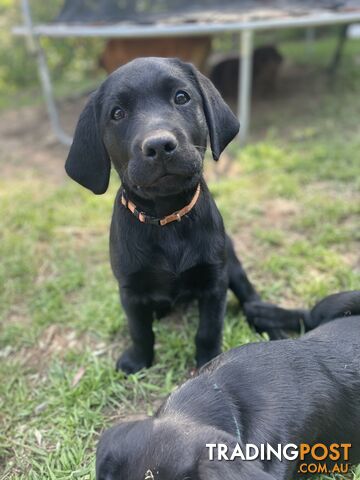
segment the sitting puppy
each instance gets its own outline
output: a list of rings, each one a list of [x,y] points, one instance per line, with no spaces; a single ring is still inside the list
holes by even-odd
[[[126,313],[133,345],[118,359],[117,368],[131,374],[152,364],[154,353],[154,337],[152,326],[154,315],[161,317],[180,300],[198,300],[200,319],[196,339],[196,360],[198,368],[220,353],[221,335],[228,286],[232,289],[242,305],[259,299],[236,256],[230,239],[225,234],[222,218],[202,176],[204,155],[209,137],[213,157],[216,161],[224,149],[237,133],[239,128],[238,121],[211,82],[192,66],[176,59],[140,58],[123,66],[109,76],[91,98],[80,117],[65,167],[70,177],[97,194],[103,194],[108,187],[111,161],[121,179],[122,185],[116,197],[110,233],[110,252],[112,269],[119,284],[122,305]]]
[[[259,461],[243,461],[238,458],[232,461],[210,461],[206,444],[224,444],[230,448],[238,443],[245,452],[245,444],[269,444],[274,447],[291,443],[296,445],[321,443],[327,445],[334,443],[352,444],[349,460],[353,463],[360,462],[360,315],[335,320],[320,327],[297,340],[286,340],[248,344],[223,354],[201,369],[198,376],[189,380],[172,393],[152,418],[124,423],[106,431],[99,442],[97,453],[97,480],[131,479],[136,480],[215,480],[219,479],[264,480],[291,480],[298,471],[297,461],[285,460]],[[314,308],[327,311],[326,320],[331,320],[331,310],[337,315],[342,308],[336,309],[347,300],[348,292],[335,297],[329,297]],[[353,294],[358,312],[360,307],[360,291]]]

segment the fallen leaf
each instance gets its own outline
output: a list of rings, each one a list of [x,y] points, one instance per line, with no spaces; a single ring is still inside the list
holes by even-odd
[[[34,412],[37,416],[39,414],[47,408],[47,402],[44,402],[35,407]]]
[[[40,431],[36,429],[35,428],[34,433],[35,437],[37,442],[39,446],[41,446],[42,440],[42,435]]]

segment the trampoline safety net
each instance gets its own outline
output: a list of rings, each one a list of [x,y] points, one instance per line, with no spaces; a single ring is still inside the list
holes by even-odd
[[[284,10],[293,15],[301,15],[313,9],[317,10],[348,11],[354,7],[358,0],[230,0],[106,0],[65,0],[64,6],[54,21],[58,23],[75,23],[88,24],[115,23],[120,22],[142,24],[152,24],[160,22],[183,23],[189,23],[201,21],[213,21],[215,17],[233,15],[253,12],[257,17],[271,13],[276,15],[276,11],[284,13]]]

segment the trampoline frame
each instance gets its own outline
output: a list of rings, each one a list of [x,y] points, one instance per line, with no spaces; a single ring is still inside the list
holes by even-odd
[[[250,124],[253,39],[256,31],[289,28],[299,28],[341,24],[348,24],[360,22],[360,10],[348,13],[324,11],[297,17],[290,16],[274,19],[268,19],[226,23],[204,23],[173,25],[160,24],[147,26],[116,24],[99,25],[61,24],[44,24],[34,25],[29,0],[21,0],[23,20],[24,24],[13,28],[13,34],[26,37],[30,50],[36,58],[40,82],[53,131],[60,142],[67,145],[71,145],[72,139],[62,128],[53,90],[50,74],[45,53],[40,43],[40,37],[51,37],[55,38],[76,37],[128,38],[175,37],[199,35],[213,35],[226,32],[239,33],[239,48],[241,65],[238,88],[238,114],[241,126],[239,137],[240,143],[245,143],[248,136]]]

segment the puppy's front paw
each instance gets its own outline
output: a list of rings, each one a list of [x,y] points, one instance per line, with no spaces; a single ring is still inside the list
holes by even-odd
[[[215,358],[222,353],[220,348],[215,348],[201,353],[198,352],[196,358],[196,368],[199,369]]]
[[[265,332],[269,334],[270,339],[274,340],[278,339],[287,338],[286,333],[281,329],[285,326],[288,312],[284,309],[273,304],[261,301],[255,301],[253,302],[249,302],[244,305],[244,312],[249,325],[259,333]]]
[[[276,327],[280,325],[276,325],[279,320],[279,314],[282,310],[282,309],[273,304],[261,301],[254,301],[245,303],[243,308],[247,320],[250,326],[254,327],[258,329],[265,330],[269,327]]]
[[[133,347],[131,347],[123,353],[119,358],[116,363],[116,370],[125,372],[127,374],[131,374],[135,373],[144,368],[149,368],[152,363],[152,358],[146,358],[146,356],[140,353],[135,351]]]

